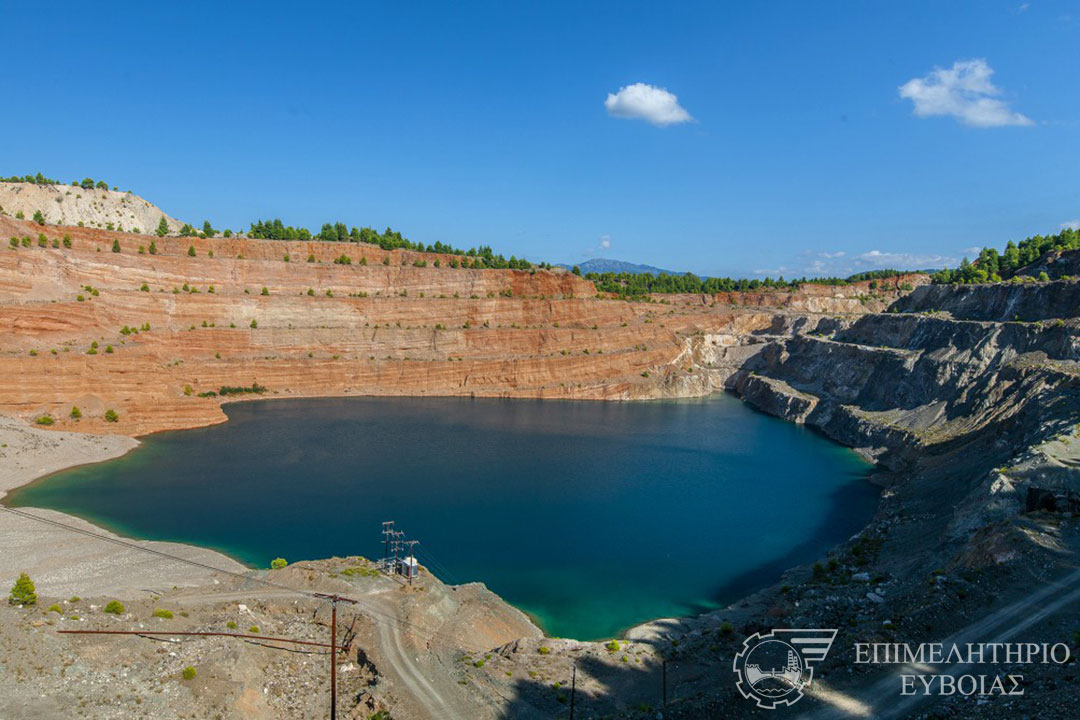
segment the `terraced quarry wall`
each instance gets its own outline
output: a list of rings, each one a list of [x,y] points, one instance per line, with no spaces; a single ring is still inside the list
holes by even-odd
[[[30,236],[32,247],[0,248],[0,409],[30,419],[49,413],[61,428],[134,434],[222,422],[221,397],[198,397],[223,386],[265,386],[268,397],[354,394],[453,395],[621,399],[714,392],[771,335],[795,332],[808,296],[787,292],[740,297],[674,296],[647,303],[599,298],[591,283],[565,271],[470,270],[449,268],[450,257],[347,243],[149,237],[87,228],[44,226],[0,217],[0,238]],[[813,291],[816,310],[851,316],[885,305],[862,285]],[[115,409],[120,421],[105,423],[105,410]],[[120,330],[148,325],[152,329],[124,335]],[[84,416],[76,421],[67,416],[76,405]],[[67,234],[72,247],[52,247]],[[47,235],[46,247],[38,247],[38,232]],[[334,263],[344,253],[352,264]]]
[[[743,398],[769,412],[817,427],[834,438],[906,473],[905,478],[926,479],[948,504],[954,530],[978,528],[1028,509],[1028,489],[1058,496],[1057,504],[1065,508],[1073,497],[1080,499],[1076,452],[1071,446],[1080,421],[1080,282],[1057,281],[1049,283],[922,287],[897,301],[887,313],[868,314],[832,333],[802,334],[775,341],[752,359],[734,381]]]

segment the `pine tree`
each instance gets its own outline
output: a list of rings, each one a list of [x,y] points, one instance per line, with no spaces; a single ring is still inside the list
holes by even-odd
[[[160,219],[156,232],[158,237],[163,237],[167,235],[169,231],[168,223],[163,215]]]
[[[118,241],[114,239],[114,241],[112,245],[112,252],[116,253],[120,253],[121,249],[120,245]]]
[[[27,573],[22,572],[14,584],[10,592],[9,601],[12,604],[29,605],[35,605],[37,600],[35,585]]]
[[[193,245],[190,245],[189,248],[187,255],[191,257],[195,257],[196,253],[195,249]]]

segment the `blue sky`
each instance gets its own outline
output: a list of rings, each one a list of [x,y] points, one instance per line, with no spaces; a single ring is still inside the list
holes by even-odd
[[[64,181],[89,175],[140,194],[182,219],[238,229],[263,216],[316,228],[325,220],[399,229],[415,241],[491,246],[532,260],[575,261],[601,256],[717,275],[843,273],[881,266],[935,266],[957,261],[970,248],[1052,231],[1080,218],[1080,3],[1033,0],[1028,2],[520,3],[184,3],[162,8],[120,3],[15,3],[4,9],[11,40],[2,68],[6,101],[0,117],[0,175],[41,172]]]

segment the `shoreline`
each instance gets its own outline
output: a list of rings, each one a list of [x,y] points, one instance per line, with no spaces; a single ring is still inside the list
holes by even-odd
[[[42,595],[60,597],[75,595],[141,597],[177,587],[195,586],[214,582],[214,572],[182,563],[169,564],[146,553],[82,534],[88,532],[110,538],[116,538],[230,571],[250,570],[226,555],[210,549],[188,544],[126,538],[76,516],[51,510],[28,507],[19,510],[82,531],[75,532],[42,522],[36,522],[7,511],[0,511],[0,543],[7,551],[0,555],[0,578],[13,580],[21,572],[28,572]],[[10,416],[0,416],[0,502],[12,490],[60,471],[119,458],[139,446],[137,439],[120,435],[96,435],[39,429]]]
[[[0,506],[10,490],[27,485],[59,472],[118,459],[138,448],[141,443],[136,437],[121,435],[100,435],[38,429],[10,416],[0,415],[0,438],[14,429],[31,436],[52,439],[55,446],[72,443],[51,466],[15,473],[0,467]],[[59,511],[27,506],[18,509],[111,537],[121,538],[140,545],[151,546],[217,566],[222,570],[245,572],[259,570],[222,551],[191,543],[147,540],[119,534],[105,526]],[[694,614],[648,618],[623,628],[611,636],[623,639],[636,638],[648,634],[659,625],[686,624],[700,621],[750,601],[806,562],[782,568],[773,580],[754,588],[749,588],[729,602]],[[120,588],[136,588],[144,593],[170,589],[175,585],[198,585],[214,581],[213,572],[175,563],[176,567],[183,566],[185,583],[162,582],[153,575],[167,574],[171,579],[178,573],[147,573],[145,566],[132,573],[123,573],[124,582],[115,582],[98,593],[74,589],[69,592],[76,594],[109,594],[110,590],[121,592]],[[13,522],[25,529],[33,523],[40,531],[36,540],[54,547],[73,537],[73,533],[26,520],[7,512],[0,512],[0,542],[7,540]],[[874,480],[880,465],[815,428],[807,427],[811,432],[850,452],[867,465],[867,474],[862,480],[878,490],[877,506],[860,533],[871,525],[880,507],[880,491],[884,486]],[[59,592],[51,592],[56,572],[71,571],[59,560],[59,568],[49,565],[45,574],[31,575],[43,593],[64,596],[79,577],[59,580]],[[133,555],[143,559],[137,551],[120,548],[104,541],[92,540],[100,554],[99,563],[109,565],[121,562],[123,555]],[[281,399],[311,399],[307,397],[267,397],[259,396],[231,399],[222,405]],[[506,605],[526,614],[533,625],[547,633],[534,616],[500,596]],[[729,395],[756,412],[763,412],[731,390],[719,390],[720,394]],[[700,400],[707,396],[694,395],[686,397],[660,397],[647,399],[654,401]],[[0,560],[0,578],[6,574],[15,577],[19,571],[8,567],[12,562]],[[195,425],[184,430],[212,427],[229,421],[223,407],[223,419],[219,422]],[[335,395],[319,396],[332,399],[363,395]],[[162,430],[137,437],[142,437],[176,430]],[[578,642],[596,642],[600,641],[572,638]],[[582,398],[551,398],[576,401]],[[40,561],[39,555],[32,555],[33,561]]]

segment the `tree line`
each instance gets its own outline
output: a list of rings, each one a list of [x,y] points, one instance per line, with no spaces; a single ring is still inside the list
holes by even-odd
[[[626,297],[640,297],[652,294],[686,293],[693,294],[715,294],[723,292],[746,292],[767,289],[782,289],[793,290],[804,284],[845,285],[870,280],[895,277],[904,274],[899,270],[884,269],[863,272],[844,278],[837,277],[786,279],[781,276],[775,280],[768,277],[761,279],[718,277],[702,277],[689,273],[678,275],[644,273],[640,274],[624,273],[589,273],[584,277],[593,282],[598,291],[612,293]]]
[[[343,222],[324,223],[318,233],[312,234],[307,228],[287,226],[279,218],[270,221],[258,220],[252,223],[248,236],[253,238],[283,240],[315,240],[329,242],[349,242],[376,245],[385,250],[403,249],[422,252],[458,255],[468,259],[460,262],[463,267],[528,270],[534,266],[531,262],[512,256],[508,258],[494,252],[491,247],[485,245],[464,250],[439,242],[427,245],[409,240],[400,233],[388,227],[381,233],[370,227],[349,227]],[[541,267],[550,267],[542,263]]]
[[[964,284],[994,282],[1000,282],[1014,277],[1018,271],[1035,262],[1049,252],[1080,249],[1080,232],[1075,228],[1066,228],[1056,234],[1031,236],[1017,243],[1009,240],[1003,252],[999,253],[996,249],[984,247],[976,259],[972,262],[965,257],[958,268],[942,270],[932,275],[932,280],[936,283],[955,283]]]

